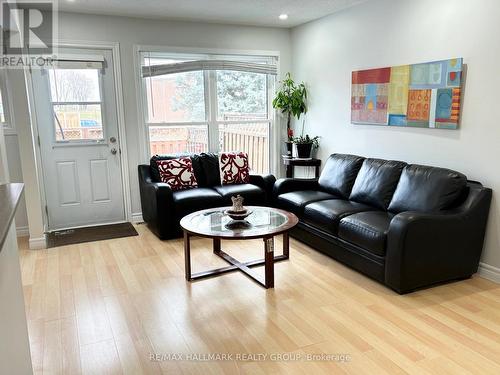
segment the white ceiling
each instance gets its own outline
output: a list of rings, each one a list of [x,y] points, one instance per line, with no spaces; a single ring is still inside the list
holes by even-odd
[[[59,7],[60,11],[108,15],[130,16],[144,18],[202,21],[207,22],[263,26],[292,27],[314,20],[343,9],[362,3],[369,0],[59,0]],[[290,16],[286,21],[279,20],[278,16],[284,13]]]

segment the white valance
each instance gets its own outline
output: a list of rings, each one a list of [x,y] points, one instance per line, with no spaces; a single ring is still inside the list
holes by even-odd
[[[142,66],[142,75],[144,78],[192,71],[215,70],[222,70],[239,71],[272,75],[277,75],[277,65],[243,62],[223,60],[199,60],[197,61],[191,61],[169,64],[146,66]]]
[[[58,55],[54,62],[54,67],[61,69],[103,69],[105,60],[104,61],[104,56],[98,55]]]

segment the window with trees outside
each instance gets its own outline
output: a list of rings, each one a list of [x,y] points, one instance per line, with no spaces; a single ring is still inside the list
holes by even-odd
[[[190,152],[191,153],[229,151],[243,151],[248,153],[250,166],[254,173],[268,173],[270,168],[270,137],[274,120],[270,97],[274,91],[275,75],[272,71],[276,66],[276,58],[272,57],[168,54],[141,52],[145,117],[150,155]]]

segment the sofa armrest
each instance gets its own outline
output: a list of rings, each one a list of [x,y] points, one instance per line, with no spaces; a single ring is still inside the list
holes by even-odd
[[[435,213],[403,212],[395,216],[390,224],[387,247],[385,279],[386,284],[400,293],[406,293],[425,286],[456,279],[467,278],[477,271],[482,251],[492,193],[490,189],[477,186],[472,186],[465,201],[460,207],[453,210]]]
[[[276,179],[273,174],[270,174],[266,175],[250,175],[250,178],[249,183],[257,186],[264,190],[266,194],[266,200],[269,202],[271,198],[272,194],[272,192]]]
[[[149,165],[138,165],[139,187],[141,200],[142,214],[144,221],[148,223],[153,231],[161,238],[165,238],[164,228],[172,227],[174,224],[174,207],[172,191],[167,183],[155,182],[152,179]]]
[[[273,196],[275,199],[278,195],[290,192],[304,190],[318,190],[319,188],[318,180],[316,179],[287,178],[281,178],[275,182],[273,190]]]

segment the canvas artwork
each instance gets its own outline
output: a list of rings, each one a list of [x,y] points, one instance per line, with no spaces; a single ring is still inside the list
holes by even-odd
[[[457,129],[459,122],[463,65],[461,57],[447,60],[416,64],[357,71],[352,72],[351,117],[351,122],[355,124],[366,124],[434,128]]]

